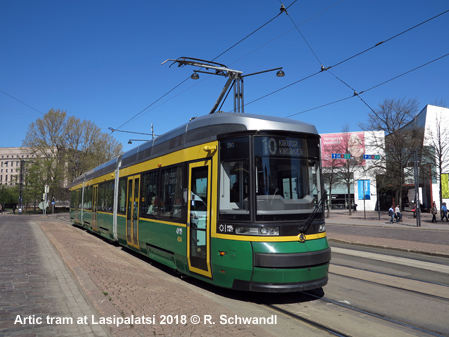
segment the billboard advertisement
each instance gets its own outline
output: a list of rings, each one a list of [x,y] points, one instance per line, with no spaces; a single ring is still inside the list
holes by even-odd
[[[321,137],[321,149],[322,153],[323,167],[336,167],[345,165],[345,162],[349,161],[349,164],[353,166],[365,166],[365,161],[363,157],[365,153],[365,132],[350,132],[348,133],[322,134]]]
[[[358,180],[358,199],[361,200],[369,200],[371,199],[370,196],[371,195],[370,190],[370,180]]]
[[[445,199],[449,199],[449,183],[448,174],[441,174],[441,178],[442,194],[442,198]]]

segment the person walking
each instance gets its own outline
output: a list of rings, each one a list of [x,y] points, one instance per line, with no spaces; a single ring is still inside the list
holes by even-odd
[[[394,205],[390,205],[392,206],[389,209],[389,216],[391,217],[390,222],[390,223],[394,223],[395,213],[394,208],[393,210]]]
[[[396,205],[395,212],[396,221],[398,222],[402,220],[402,214],[401,214],[399,205]]]
[[[437,223],[436,216],[437,212],[437,208],[435,202],[434,202],[432,207],[431,209],[432,219],[432,223]]]
[[[445,217],[447,222],[448,222],[447,211],[447,207],[445,202],[443,202],[442,209],[442,215],[441,220],[442,222]]]

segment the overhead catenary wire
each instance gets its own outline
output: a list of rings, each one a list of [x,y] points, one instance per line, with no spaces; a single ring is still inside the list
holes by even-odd
[[[286,10],[285,10],[288,16],[296,29],[312,53],[319,63],[320,65],[322,70],[324,70],[323,62],[320,59],[317,54],[314,50],[311,45],[302,33],[291,16],[290,16]],[[345,81],[339,77],[334,74],[334,73],[327,69],[326,69],[329,74],[331,75],[347,87],[352,90],[353,93],[356,93],[356,90]],[[371,110],[374,112],[373,108],[364,100],[359,96],[358,96],[363,103]]]
[[[381,41],[377,43],[373,46],[366,49],[346,59],[345,59],[338,63],[328,68],[326,68],[326,70],[344,63],[373,49],[398,37],[418,27],[435,19],[438,17],[443,15],[449,12],[449,10],[440,13],[420,23],[401,32],[383,41]]]
[[[362,91],[359,93],[355,92],[354,95],[347,97],[331,102],[312,108],[305,110],[284,117],[289,118],[300,114],[318,109],[327,106],[334,104],[353,98],[358,96],[361,100],[360,95],[365,93],[378,87],[388,83],[394,80],[406,75],[410,73],[426,66],[439,60],[449,56],[449,53],[447,53],[421,65],[398,75],[385,81],[375,85],[367,89]],[[376,113],[373,109],[372,112]],[[362,98],[362,102],[366,102],[363,100]]]
[[[33,110],[41,114],[42,115],[46,115],[37,109],[24,102],[20,100],[8,93],[0,89],[0,93],[1,92],[7,96],[8,96],[13,99],[24,105]]]
[[[440,16],[449,12],[449,9],[435,16],[422,22],[399,33],[381,42],[377,43],[372,47],[368,48],[345,59],[331,66],[327,67],[322,66],[320,70],[289,84],[270,93],[264,95],[256,99],[249,102],[245,103],[245,106],[249,105],[274,94],[286,89],[290,87],[313,77],[323,72],[347,62],[352,59],[363,54],[364,53],[370,50],[394,39],[395,38],[400,36],[409,31],[433,20]]]
[[[137,118],[139,116],[145,111],[150,112],[156,109],[164,104],[169,101],[175,98],[195,86],[199,84],[198,82],[188,88],[179,93],[156,106],[153,104],[157,102],[162,98],[166,96],[166,94],[148,106],[140,112],[134,116],[125,123],[120,126],[121,127]],[[324,9],[305,20],[298,25],[302,25],[322,14],[344,1],[345,0],[340,0]],[[235,61],[230,64],[232,64],[246,57],[255,51],[278,39],[296,28],[292,28],[278,36],[265,43],[251,52],[241,57]],[[168,92],[167,94],[171,92],[185,82],[191,78],[188,77]],[[229,93],[232,88],[232,85],[227,94],[223,100],[219,109],[220,111]],[[242,39],[238,42],[241,42],[254,33],[254,31]],[[296,1],[287,7],[290,8]],[[151,106],[152,108],[151,110],[147,111]],[[279,14],[275,16],[275,18],[279,16]],[[224,54],[224,52],[220,54],[220,56]],[[227,51],[231,50],[228,47]],[[219,57],[217,57],[212,60],[215,60]],[[282,12],[282,6],[281,8],[281,14]],[[270,19],[271,22],[274,19]],[[238,44],[234,44],[234,48],[235,46]]]
[[[259,27],[230,47],[221,53],[213,59],[211,60],[214,61],[229,51],[248,38],[267,25],[273,21],[283,13],[282,9],[279,13]],[[191,78],[189,76],[156,100],[138,113],[119,126],[119,127],[115,129],[119,129],[130,122],[135,119],[145,111],[177,88]],[[299,0],[294,0],[292,4],[291,4],[286,8],[289,8],[297,2]],[[113,132],[115,131],[111,131],[111,133]]]

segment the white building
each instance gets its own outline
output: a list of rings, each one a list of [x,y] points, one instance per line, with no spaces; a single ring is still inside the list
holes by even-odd
[[[20,162],[23,161],[30,160],[35,156],[29,154],[28,148],[18,147],[8,147],[4,148],[0,148],[0,185],[7,185],[7,186],[19,184],[20,182]]]
[[[322,155],[323,176],[326,190],[331,193],[333,208],[347,208],[349,200],[358,205],[357,210],[377,210],[377,188],[376,175],[381,174],[389,174],[375,169],[376,163],[385,168],[385,153],[380,153],[381,144],[385,144],[385,135],[383,131],[376,131],[364,132],[357,132],[326,134],[321,135],[322,139],[321,143]],[[428,104],[404,129],[416,129],[419,140],[418,150],[419,170],[419,197],[424,209],[429,209],[434,201],[440,210],[440,181],[441,187],[442,201],[449,205],[449,109]],[[352,180],[349,194],[347,185],[342,183],[334,184],[330,189],[329,178],[333,170],[339,171],[346,166],[350,172]],[[409,189],[408,197],[410,204],[414,202],[415,190],[415,183],[413,161],[409,166],[404,168],[405,184]],[[380,159],[367,159],[366,155],[380,156]],[[344,159],[345,154],[350,159]],[[433,153],[429,158],[428,153]],[[441,161],[441,169],[438,165]],[[342,158],[337,157],[339,153]],[[414,148],[410,148],[411,153]]]
[[[415,127],[417,127],[423,131],[422,148],[431,149],[434,153],[433,158],[420,157],[420,181],[419,185],[422,192],[422,203],[425,208],[430,208],[433,201],[440,210],[440,179],[441,182],[443,202],[449,203],[449,188],[448,184],[449,166],[449,109],[442,107],[431,105],[427,105],[416,117],[413,123]],[[441,173],[440,171],[437,158],[440,153],[441,157]]]

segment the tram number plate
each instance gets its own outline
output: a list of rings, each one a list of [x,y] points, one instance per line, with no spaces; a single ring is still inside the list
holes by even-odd
[[[221,224],[219,225],[218,226],[218,232],[221,233],[233,233],[234,231],[234,227],[233,225]]]

